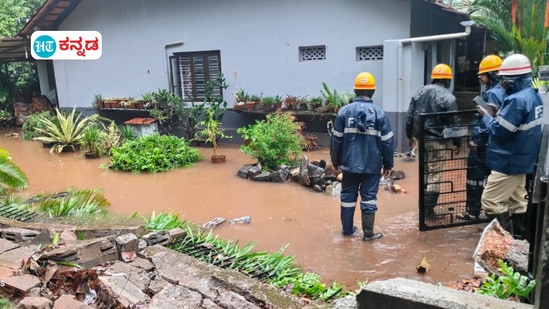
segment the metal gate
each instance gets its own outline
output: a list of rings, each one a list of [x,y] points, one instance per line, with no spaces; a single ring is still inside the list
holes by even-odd
[[[468,219],[463,219],[459,216],[469,209],[480,209],[480,199],[484,182],[483,177],[477,177],[484,174],[482,162],[485,154],[485,147],[477,147],[473,145],[487,143],[487,133],[473,135],[474,119],[477,110],[466,110],[468,111],[451,112],[432,114],[422,114],[419,118],[418,154],[419,166],[419,227],[420,231],[475,224],[488,221],[484,214],[480,213],[478,217],[472,216]],[[443,132],[443,137],[434,138],[424,129],[427,122],[432,129],[434,123],[448,123],[448,119],[454,125],[436,128]],[[446,118],[446,121],[429,121],[435,118]]]

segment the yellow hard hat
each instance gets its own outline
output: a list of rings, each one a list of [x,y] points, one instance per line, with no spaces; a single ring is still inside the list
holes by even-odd
[[[375,79],[373,75],[371,73],[367,72],[360,72],[355,79],[355,82],[354,89],[359,90],[375,90],[376,88]]]
[[[438,64],[433,68],[432,72],[431,77],[432,80],[439,79],[452,79],[452,70],[449,65],[443,64]]]
[[[483,59],[480,64],[479,67],[478,75],[489,72],[498,71],[499,71],[500,68],[502,63],[502,59],[499,56],[495,55],[489,55],[484,58]]]

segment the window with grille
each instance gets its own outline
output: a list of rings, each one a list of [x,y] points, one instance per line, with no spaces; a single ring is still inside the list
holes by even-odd
[[[299,61],[302,62],[321,60],[325,60],[326,58],[326,46],[322,45],[323,46],[313,46],[299,47]]]
[[[203,100],[205,96],[207,82],[216,79],[221,72],[220,51],[205,51],[201,52],[190,52],[178,53],[171,57],[171,75],[172,91],[180,96],[185,100],[191,101],[194,100]],[[212,95],[222,95],[222,89],[218,87],[214,89]]]
[[[379,60],[383,60],[383,47],[384,46],[380,45],[379,46],[375,46],[357,47],[356,50],[356,61],[366,61]]]

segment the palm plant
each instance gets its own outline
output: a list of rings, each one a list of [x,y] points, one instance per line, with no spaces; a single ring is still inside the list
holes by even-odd
[[[547,30],[544,26],[545,10],[546,4],[546,0],[501,0],[497,1],[489,0],[464,0],[456,7],[461,8],[465,8],[475,22],[485,26],[491,31],[491,35],[498,44],[502,54],[517,53],[521,53],[527,56],[535,66],[543,65],[546,61],[544,54],[546,47],[546,40]],[[514,10],[517,14],[512,14]]]
[[[43,120],[44,124],[44,128],[36,128],[37,132],[41,135],[32,139],[48,143],[52,143],[54,144],[50,151],[60,153],[67,147],[71,147],[73,151],[76,151],[76,146],[81,144],[84,137],[86,126],[90,124],[96,120],[98,116],[96,114],[81,118],[81,114],[76,112],[76,108],[73,108],[72,112],[66,113],[56,109],[56,121],[51,120],[46,118]]]
[[[9,191],[22,189],[28,186],[28,180],[26,176],[23,172],[11,159],[8,152],[4,149],[0,148],[0,196],[8,195]]]

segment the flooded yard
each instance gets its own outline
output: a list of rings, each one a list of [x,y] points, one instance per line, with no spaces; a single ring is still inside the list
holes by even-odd
[[[111,203],[110,211],[115,214],[149,216],[153,211],[178,213],[181,218],[200,225],[215,217],[224,217],[228,220],[243,216],[251,216],[251,224],[222,224],[213,230],[223,239],[238,241],[242,244],[255,243],[254,250],[273,252],[288,244],[285,254],[293,255],[302,268],[319,274],[324,282],[337,281],[350,289],[358,286],[357,282],[402,277],[446,285],[449,281],[472,277],[473,268],[472,254],[480,236],[479,226],[473,226],[418,232],[417,200],[418,170],[417,162],[407,162],[395,157],[395,169],[404,171],[407,178],[397,181],[408,193],[391,193],[381,188],[378,195],[378,210],[375,229],[386,234],[382,239],[366,243],[361,241],[362,233],[346,239],[340,235],[339,198],[323,193],[318,193],[294,183],[258,183],[237,177],[237,169],[248,163],[254,163],[252,158],[240,152],[237,144],[224,144],[222,150],[227,156],[226,164],[212,164],[209,160],[211,148],[199,148],[205,159],[199,162],[195,166],[157,174],[132,174],[99,168],[101,164],[108,164],[108,158],[85,159],[82,153],[52,154],[38,142],[24,141],[20,137],[9,137],[5,135],[18,129],[0,130],[0,147],[8,150],[16,164],[21,167],[30,180],[30,186],[18,195],[29,197],[38,194],[59,192],[71,187],[78,189],[100,189]],[[415,268],[424,256],[431,263],[432,271],[420,275]],[[329,150],[324,148],[307,154],[311,159],[329,159]],[[358,208],[355,214],[355,225],[360,226],[360,212]]]

